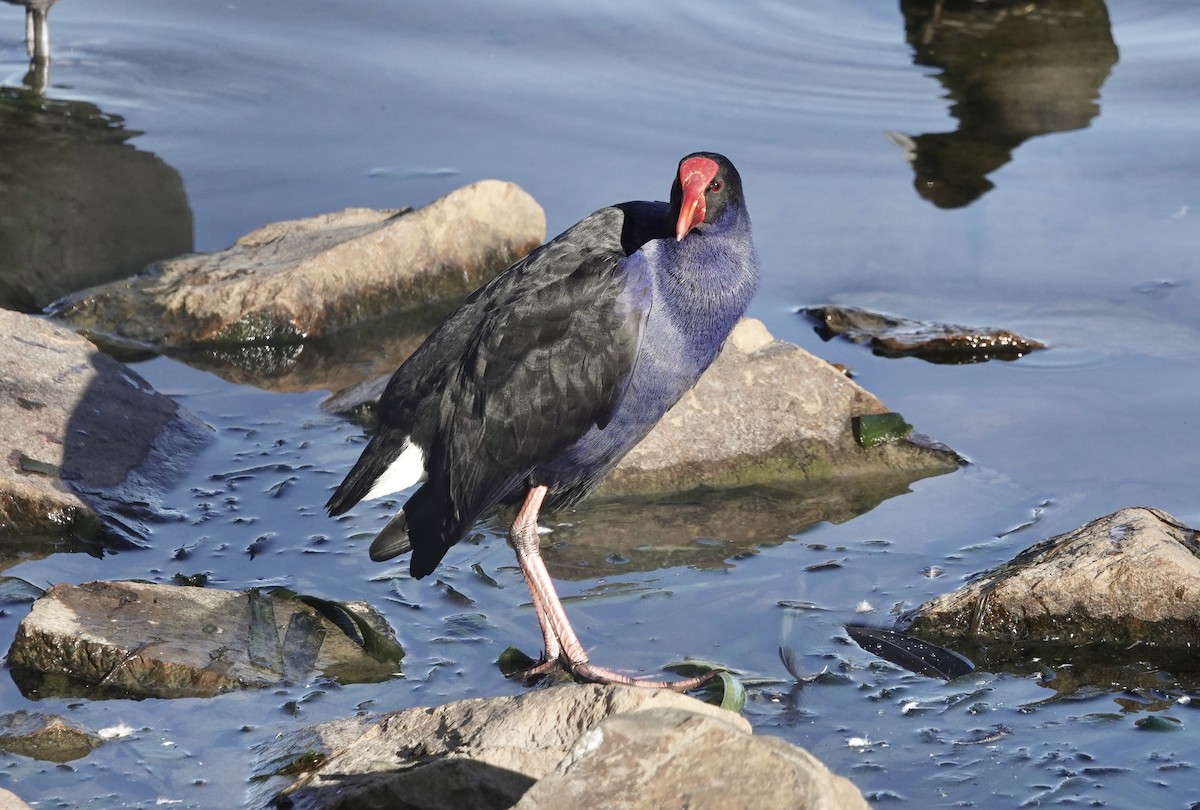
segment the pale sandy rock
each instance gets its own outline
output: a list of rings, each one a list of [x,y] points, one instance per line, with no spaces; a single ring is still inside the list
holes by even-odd
[[[0,788],[0,810],[31,810],[30,806],[23,801],[15,794],[10,791]]]
[[[623,781],[593,786],[598,793],[561,804],[534,802],[531,807],[612,806],[605,799],[622,787],[636,796],[676,796],[713,790],[760,795],[761,773],[720,764],[714,758],[729,762],[729,749],[737,756],[756,750],[755,764],[770,763],[772,778],[786,773],[785,790],[772,794],[786,803],[758,806],[865,807],[859,794],[846,780],[833,776],[805,752],[782,741],[753,737],[745,718],[676,693],[631,687],[571,684],[508,697],[459,701],[435,708],[410,709],[370,719],[354,718],[327,723],[266,744],[257,751],[256,780],[250,806],[301,810],[398,807],[467,810],[496,810],[513,806],[526,794],[535,796],[543,777],[562,783],[561,774],[582,773],[589,756],[605,752],[603,738],[614,740],[630,726],[640,729],[640,751],[662,764],[688,745],[681,738],[692,738],[706,753],[688,758],[686,767],[647,768],[610,775]],[[828,788],[823,803],[807,805],[787,801],[799,795],[814,797]],[[624,718],[630,721],[606,731],[614,721]],[[675,806],[648,802],[639,807]],[[789,791],[794,784],[809,793]]]
[[[742,319],[718,357],[697,383],[625,458],[601,487],[602,494],[681,490],[701,485],[726,486],[790,478],[818,479],[850,475],[955,469],[962,460],[948,449],[906,439],[869,448],[859,447],[851,430],[851,417],[888,412],[889,408],[838,369],[794,344],[772,338],[761,321]]]
[[[223,252],[185,255],[158,263],[139,276],[86,290],[58,301],[50,311],[76,328],[120,342],[174,348],[211,344],[228,346],[303,341],[407,307],[423,306],[435,298],[467,292],[544,241],[545,215],[535,200],[515,184],[486,180],[462,187],[416,211],[357,209],[268,225],[245,236]]]
[[[611,716],[583,735],[553,773],[537,782],[516,805],[514,810],[552,810],[569,807],[602,807],[608,810],[644,810],[648,808],[685,807],[691,810],[732,810],[756,808],[803,808],[807,810],[866,810],[868,804],[850,780],[834,774],[807,751],[777,738],[756,736],[722,718],[675,708],[653,708]]]

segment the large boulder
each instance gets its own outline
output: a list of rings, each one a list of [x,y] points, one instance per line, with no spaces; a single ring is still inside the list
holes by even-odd
[[[140,582],[93,582],[80,585],[56,585],[40,598],[20,624],[7,657],[20,686],[43,697],[51,694],[163,698],[201,696],[307,680],[315,670],[343,682],[372,682],[387,679],[397,671],[402,652],[385,620],[365,603],[342,604],[267,593],[152,584]]]
[[[158,263],[139,276],[76,293],[55,303],[50,312],[80,330],[123,344],[169,348],[300,343],[407,307],[423,306],[433,299],[465,293],[538,245],[545,239],[545,213],[532,197],[512,183],[486,179],[454,191],[420,209],[386,210],[356,209],[268,225],[245,236],[223,252],[185,255]]]
[[[458,701],[435,708],[415,708],[376,717],[339,720],[274,740],[258,750],[253,806],[316,810],[400,807],[425,809],[486,810],[580,806],[651,807],[679,804],[690,796],[693,807],[768,807],[866,808],[865,800],[846,779],[833,775],[805,751],[782,741],[754,737],[745,718],[673,692],[624,686],[568,685],[507,697]],[[758,804],[739,801],[740,796],[752,797]],[[630,760],[644,756],[644,766]],[[621,745],[633,746],[622,755]]]
[[[1200,539],[1197,532],[1159,509],[1129,507],[1032,546],[1007,563],[976,578],[958,590],[929,601],[901,619],[899,629],[918,636],[986,644],[993,654],[1011,645],[1101,645],[1111,654],[1134,645],[1140,656],[1157,647],[1163,655],[1184,654],[1191,660],[1200,639]]]
[[[516,810],[553,810],[566,807],[592,806],[620,810],[678,806],[690,808],[804,808],[808,810],[866,810],[868,804],[849,780],[832,773],[810,753],[779,738],[754,736],[730,718],[701,714],[682,708],[653,708],[611,716],[580,737],[556,770],[536,783],[515,806]]]
[[[0,447],[0,535],[78,535],[91,538],[103,535],[136,543],[144,533],[138,524],[142,514],[156,509],[155,493],[168,489],[211,437],[211,430],[169,398],[157,393],[131,369],[99,352],[89,341],[42,318],[0,310]]]

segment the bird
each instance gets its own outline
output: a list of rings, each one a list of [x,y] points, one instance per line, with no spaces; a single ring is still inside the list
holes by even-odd
[[[715,358],[758,289],[759,271],[741,177],[729,159],[715,152],[695,152],[680,159],[668,201],[632,201],[601,208],[520,259],[471,294],[445,318],[391,377],[377,405],[377,429],[325,507],[334,518],[361,501],[395,495],[420,484],[370,545],[370,558],[383,562],[410,551],[409,571],[417,580],[430,574],[477,522],[504,507],[517,506],[509,537],[530,592],[545,645],[539,662],[521,675],[530,679],[560,666],[578,681],[691,689],[705,678],[671,682],[638,679],[593,664],[572,627],[540,555],[538,521],[540,511],[568,509],[595,488],[699,378]]]

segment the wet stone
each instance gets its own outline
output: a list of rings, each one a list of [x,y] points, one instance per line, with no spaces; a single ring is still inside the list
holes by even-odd
[[[38,317],[0,310],[0,447],[0,535],[39,543],[38,535],[137,544],[145,534],[141,522],[156,520],[161,509],[155,493],[169,489],[211,437],[211,430],[169,398],[158,393],[128,367],[97,351],[93,344],[68,329]]]
[[[371,718],[349,718],[306,729],[269,742],[257,749],[250,806],[313,810],[368,807],[455,808],[478,810],[583,806],[648,807],[680,804],[679,796],[718,799],[703,806],[866,808],[864,799],[848,780],[831,774],[807,752],[780,740],[753,736],[744,717],[673,692],[632,687],[570,684],[515,696],[457,701],[434,708],[415,708]],[[744,794],[756,800],[749,804],[729,799]],[[626,741],[637,751],[624,750]]]
[[[396,674],[403,653],[382,616],[363,603],[334,603],[283,592],[273,596],[257,590],[235,591],[131,582],[95,582],[53,587],[34,604],[30,614],[21,622],[7,659],[26,696],[163,697],[208,696],[235,690],[264,687],[305,680],[315,671],[343,683],[381,681]]]
[[[932,600],[902,617],[897,628],[911,634],[936,639],[955,639],[983,644],[994,661],[1008,652],[1028,658],[1028,644],[1094,646],[1108,659],[1126,647],[1142,658],[1172,657],[1194,663],[1194,651],[1200,640],[1200,535],[1165,512],[1153,508],[1137,507],[1122,510],[1031,546],[1008,563],[977,577],[958,590]]]
[[[826,340],[839,336],[856,343],[867,343],[876,354],[888,357],[916,357],[933,363],[946,364],[971,364],[993,359],[1015,360],[1033,351],[1046,348],[1045,344],[1003,329],[974,327],[909,320],[849,307],[826,306],[800,310],[818,324],[817,332]]]
[[[58,716],[22,710],[0,715],[0,751],[52,762],[63,763],[82,758],[104,742],[100,736]]]

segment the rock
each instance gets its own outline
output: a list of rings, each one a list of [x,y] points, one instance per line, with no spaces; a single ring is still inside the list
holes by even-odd
[[[58,716],[39,713],[20,711],[0,715],[0,750],[36,759],[59,763],[67,762],[82,758],[104,742],[100,736]],[[0,800],[0,809],[5,806]]]
[[[808,752],[777,738],[755,736],[727,720],[676,708],[657,708],[613,715],[583,734],[554,772],[536,783],[515,806],[515,810],[554,810],[567,807],[601,807],[611,810],[635,810],[658,807],[714,808],[805,808],[809,810],[867,810],[867,802],[850,781],[834,774]]]
[[[1047,539],[1025,550],[1010,562],[979,577],[957,591],[931,600],[900,619],[899,628],[912,635],[970,640],[995,648],[1018,643],[1101,645],[1110,653],[1134,645],[1143,657],[1149,648],[1185,653],[1192,660],[1200,638],[1200,535],[1163,511],[1151,508],[1128,508],[1093,521],[1073,531]]]
[[[381,681],[395,674],[402,652],[383,619],[363,602],[340,606],[318,600],[270,596],[253,589],[247,592],[130,582],[95,582],[51,587],[20,624],[7,659],[25,693],[134,697],[208,696],[229,691],[303,681],[316,671],[345,683]]]
[[[31,807],[10,791],[0,788],[0,810],[31,810]]]
[[[841,336],[853,342],[869,344],[875,354],[888,357],[917,357],[932,363],[951,364],[965,364],[982,362],[992,359],[1015,360],[1033,351],[1046,348],[1044,343],[1026,338],[1004,329],[982,328],[907,320],[850,307],[826,306],[800,310],[819,324],[818,331],[824,339]]]
[[[854,439],[850,418],[863,414],[888,412],[881,402],[828,363],[790,343],[773,339],[761,321],[742,319],[718,357],[697,384],[623,460],[598,490],[601,495],[614,496],[638,493],[684,491],[701,485],[727,487],[795,479],[816,480],[852,475],[885,474],[909,475],[907,481],[952,470],[964,461],[952,451],[920,436],[863,449]],[[336,413],[354,413],[373,408],[389,377],[382,377],[331,397],[321,407]]]
[[[211,430],[169,398],[153,391],[135,372],[96,350],[91,343],[69,330],[41,318],[0,310],[0,423],[6,427],[0,434],[0,535],[54,534],[137,542],[145,534],[137,520],[160,514],[153,494],[170,488],[211,437]]]
[[[158,264],[142,275],[68,296],[52,306],[51,312],[77,328],[121,343],[173,348],[203,345],[230,346],[296,344],[407,307],[426,306],[432,299],[467,292],[542,242],[545,234],[545,214],[529,195],[514,184],[487,179],[459,189],[416,211],[357,209],[268,225],[239,239],[230,249],[216,253],[181,256]]]
[[[653,728],[665,722],[664,735],[701,733],[710,745],[732,744],[739,753],[755,747],[748,723],[740,716],[670,691],[621,686],[567,685],[506,697],[458,701],[435,708],[416,708],[371,718],[352,718],[318,726],[265,744],[257,751],[255,789],[250,806],[303,810],[395,807],[482,810],[512,807],[541,779],[553,773],[556,782],[571,778],[572,764],[583,764],[588,753],[580,740],[614,739],[632,726],[627,724],[594,734],[613,720],[638,715],[631,725],[644,729],[641,738],[653,738]],[[655,775],[653,768],[623,775],[631,797],[657,790],[674,799],[688,791],[718,788],[717,781],[706,778],[711,771],[731,780],[723,789],[734,790],[762,780],[762,774],[717,765],[727,757],[719,748],[704,746],[708,756],[689,758],[689,767]],[[760,748],[777,751],[776,765],[809,757],[786,743],[762,740]],[[852,798],[862,799],[845,780],[830,776]],[[519,806],[544,807],[573,805],[538,802],[527,805],[523,799]],[[645,742],[646,751],[661,757],[668,752]],[[629,806],[589,800],[588,806]],[[784,802],[762,806],[806,806]],[[650,801],[640,806],[663,806]]]

